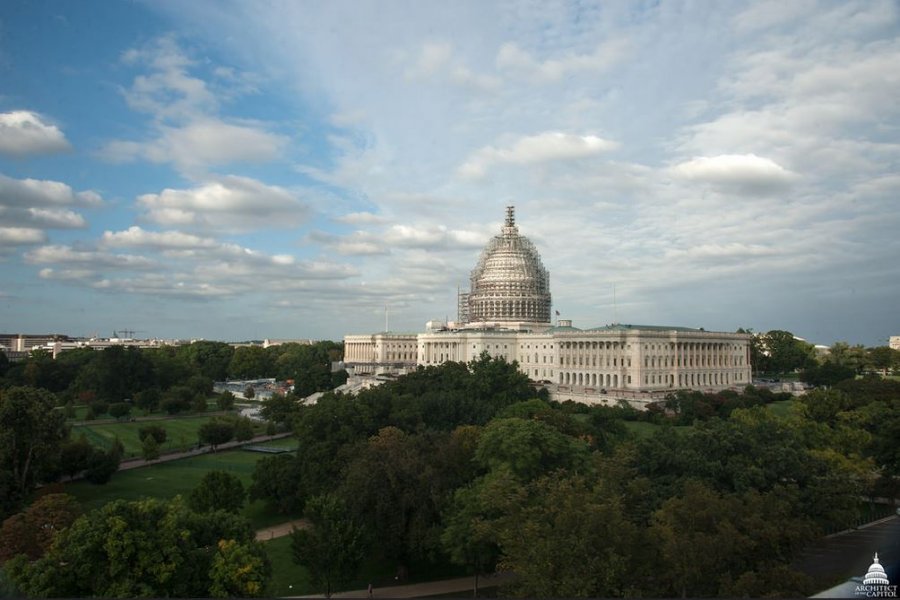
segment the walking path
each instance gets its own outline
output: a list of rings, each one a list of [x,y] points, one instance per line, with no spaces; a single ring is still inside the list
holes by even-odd
[[[463,596],[469,596],[473,593],[474,580],[472,576],[444,580],[386,587],[374,588],[372,598],[413,598],[453,594],[459,594]],[[479,590],[483,588],[495,587],[514,581],[516,577],[514,573],[506,572],[479,576],[478,583]],[[368,589],[333,593],[331,598],[368,598]],[[297,596],[292,598],[323,598],[324,594]]]
[[[265,528],[260,529],[256,531],[255,538],[258,541],[265,541],[290,535],[295,528],[299,529],[309,527],[309,522],[305,519],[297,519]]]
[[[145,460],[141,458],[130,459],[120,463],[119,470],[126,470],[143,467],[214,452],[211,446],[202,446],[183,452],[178,452],[161,455],[160,458],[150,461]],[[255,444],[288,437],[292,436],[293,432],[286,432],[272,435],[259,435],[249,440],[241,441],[233,441],[218,445],[215,452],[226,450],[246,445]]]

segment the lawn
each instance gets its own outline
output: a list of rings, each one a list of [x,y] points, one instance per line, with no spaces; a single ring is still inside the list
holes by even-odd
[[[628,431],[632,433],[638,438],[645,438],[654,435],[661,425],[653,423],[641,421],[622,421]],[[681,432],[690,430],[694,426],[688,425],[684,425],[682,426],[674,426],[675,430]]]
[[[236,475],[247,488],[251,484],[255,463],[269,454],[236,449],[163,463],[141,468],[117,472],[107,484],[99,486],[82,481],[66,484],[64,491],[76,497],[86,510],[96,509],[115,499],[134,500],[147,497],[167,499],[179,494],[187,496],[206,473],[212,470],[222,470]],[[255,529],[274,525],[300,516],[280,515],[271,510],[261,501],[255,501],[245,506],[241,514],[249,520]],[[289,448],[296,446],[296,440],[291,437],[263,444]]]
[[[141,421],[97,424],[89,423],[72,427],[71,438],[76,439],[83,434],[90,443],[101,448],[109,448],[117,436],[125,447],[125,458],[140,456],[142,445],[138,436],[140,428],[149,425],[159,425],[166,429],[168,439],[159,447],[162,453],[179,450],[185,450],[195,445],[198,440],[198,429],[213,417],[208,415],[187,415],[174,418],[149,421]],[[256,433],[262,433],[263,425],[254,423]]]
[[[294,563],[291,551],[291,535],[268,541],[263,544],[272,564],[272,575],[267,593],[270,597],[320,594],[324,593],[324,589],[312,583],[307,569]],[[394,563],[370,555],[363,564],[354,580],[334,591],[365,590],[370,583],[374,586],[377,594],[378,588],[396,585]],[[404,583],[414,583],[459,577],[466,574],[466,570],[445,560],[436,565],[413,562],[409,565],[409,579]]]
[[[768,405],[770,411],[772,411],[777,417],[788,417],[790,414],[794,405],[796,404],[796,400],[792,399],[782,400],[774,402]]]

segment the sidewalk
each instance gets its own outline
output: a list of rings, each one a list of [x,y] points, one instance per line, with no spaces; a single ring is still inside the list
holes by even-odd
[[[295,528],[299,529],[309,527],[309,522],[305,519],[298,519],[282,523],[269,527],[257,530],[255,539],[261,542],[290,535]]]
[[[166,454],[157,459],[150,461],[139,458],[129,459],[120,463],[119,470],[126,470],[143,467],[204,454],[212,453],[212,446],[203,446],[183,452],[178,452]],[[271,435],[261,435],[245,441],[233,441],[218,445],[215,452],[231,449],[242,446],[284,438],[292,436],[292,431]]]
[[[474,576],[436,581],[376,588],[373,589],[373,598],[412,598],[453,594],[459,594],[460,596],[471,597],[474,584]],[[514,581],[516,577],[514,573],[506,572],[479,576],[478,583],[479,590],[483,588],[495,587]],[[368,590],[355,590],[351,591],[333,593],[331,598],[368,598]],[[324,594],[304,596],[297,596],[292,598],[323,598]]]

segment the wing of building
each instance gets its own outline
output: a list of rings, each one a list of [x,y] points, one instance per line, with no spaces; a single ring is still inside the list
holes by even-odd
[[[518,363],[519,369],[534,381],[545,384],[556,401],[569,399],[591,403],[613,403],[622,398],[639,405],[678,389],[703,390],[741,389],[751,382],[749,335],[669,326],[617,324],[580,330],[567,320],[551,321],[551,298],[548,274],[533,243],[518,232],[513,207],[508,207],[502,232],[489,241],[470,277],[471,291],[459,295],[459,320],[453,323],[429,322],[424,333],[383,333],[345,336],[345,363],[352,375],[398,373],[420,366],[433,366],[449,361],[469,362],[484,353]]]

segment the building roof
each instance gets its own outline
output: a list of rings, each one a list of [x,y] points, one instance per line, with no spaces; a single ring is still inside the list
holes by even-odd
[[[617,323],[588,329],[587,331],[621,331],[636,330],[659,331],[697,332],[706,331],[702,329],[674,326],[647,325],[625,324],[621,324]]]

